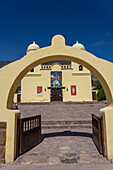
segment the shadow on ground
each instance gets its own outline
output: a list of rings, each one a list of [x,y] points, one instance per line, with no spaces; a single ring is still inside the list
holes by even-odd
[[[92,138],[92,133],[78,132],[66,131],[62,131],[64,132],[58,132],[50,133],[42,134],[42,141],[46,138],[54,137],[61,136],[74,136],[85,137]]]

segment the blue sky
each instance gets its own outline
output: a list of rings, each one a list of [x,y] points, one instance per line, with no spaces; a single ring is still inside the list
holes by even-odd
[[[85,46],[86,50],[92,53],[98,57],[113,62],[113,0],[31,0],[0,0],[0,60],[14,60],[22,58],[25,54],[27,48],[29,44],[31,44],[34,40],[41,47],[49,46],[51,44],[51,40],[54,35],[59,34],[63,35],[66,40],[66,44],[72,46],[77,40]]]

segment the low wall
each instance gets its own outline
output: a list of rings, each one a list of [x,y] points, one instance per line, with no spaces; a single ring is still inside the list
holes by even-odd
[[[6,124],[8,123],[4,122],[0,122],[0,164],[6,163],[5,162],[5,151],[6,137]]]

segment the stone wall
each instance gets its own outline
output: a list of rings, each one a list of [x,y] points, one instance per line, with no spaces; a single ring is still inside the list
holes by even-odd
[[[0,122],[0,164],[5,163],[5,151],[6,137],[6,122]]]

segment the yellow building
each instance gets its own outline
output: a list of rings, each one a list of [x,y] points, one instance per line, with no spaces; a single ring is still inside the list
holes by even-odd
[[[26,75],[22,80],[21,83],[21,101],[22,103],[27,102],[43,102],[60,101],[66,102],[87,101],[92,101],[92,96],[91,79],[91,75],[90,71],[81,65],[78,64],[73,62],[67,61],[58,60],[54,60],[54,61],[44,63],[39,65],[34,68],[29,72]],[[33,42],[33,44],[29,45],[27,50],[27,54],[34,52],[34,51],[39,49],[39,46]],[[85,50],[85,47],[81,44],[77,42],[73,46],[73,48],[76,48]]]

